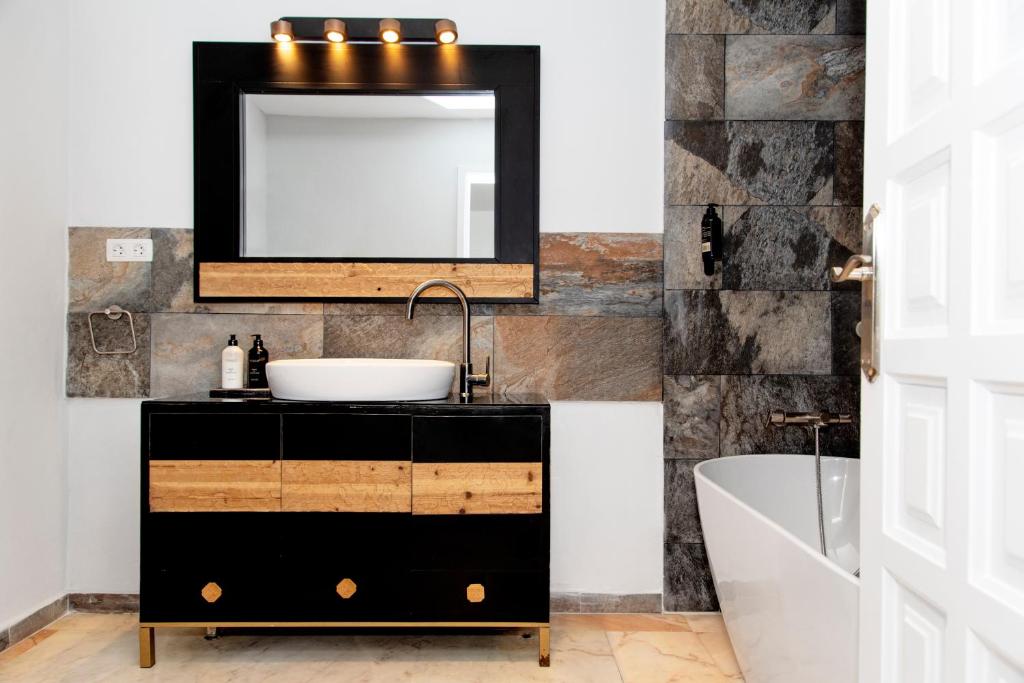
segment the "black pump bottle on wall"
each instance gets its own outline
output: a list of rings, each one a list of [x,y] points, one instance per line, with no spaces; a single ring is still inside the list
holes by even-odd
[[[701,250],[704,273],[709,276],[713,276],[715,272],[715,260],[722,260],[723,223],[716,211],[717,204],[709,203],[701,222]]]
[[[248,354],[248,370],[247,375],[249,388],[267,388],[268,384],[266,366],[269,360],[269,353],[264,347],[261,335],[257,334],[253,334],[254,343]]]

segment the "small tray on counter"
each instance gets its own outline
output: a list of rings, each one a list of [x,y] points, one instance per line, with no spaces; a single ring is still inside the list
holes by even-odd
[[[264,398],[268,399],[272,398],[271,392],[269,388],[252,388],[234,389],[214,388],[209,391],[210,398]]]

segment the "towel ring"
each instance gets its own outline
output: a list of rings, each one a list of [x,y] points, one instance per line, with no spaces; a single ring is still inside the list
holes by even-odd
[[[89,312],[88,321],[91,341],[94,352],[100,355],[127,355],[134,354],[138,347],[136,333],[133,318],[131,312],[127,311],[116,305],[112,305],[103,311]],[[120,350],[102,351],[97,347],[93,325],[93,317],[97,315],[106,315],[108,319],[116,321],[126,314],[130,328],[132,340],[132,345],[130,350]]]

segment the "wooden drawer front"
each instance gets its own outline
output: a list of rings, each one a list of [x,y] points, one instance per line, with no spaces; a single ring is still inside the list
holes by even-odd
[[[412,511],[414,515],[514,514],[538,514],[542,512],[542,462],[434,463],[413,462]]]
[[[275,512],[281,510],[281,462],[277,460],[150,460],[149,465],[149,512],[193,512],[232,511]]]
[[[150,418],[149,459],[190,460],[206,459],[217,460],[276,460],[280,458],[280,440],[281,420],[278,414],[229,414],[153,413]]]
[[[437,416],[413,418],[413,460],[419,462],[539,462],[543,460],[543,419],[539,416],[492,417],[488,416]]]
[[[548,540],[548,521],[543,515],[461,515],[457,516],[411,516],[411,568],[418,570],[444,571],[491,570],[547,572],[549,565]]]
[[[473,622],[514,621],[547,622],[549,617],[549,588],[547,574],[526,572],[413,572],[411,582],[413,594],[411,600],[414,621],[460,621]]]
[[[411,508],[411,462],[398,460],[368,460],[346,461],[318,460],[285,460],[282,469],[282,510],[294,512],[307,511],[340,512],[409,512]]]
[[[283,421],[284,459],[313,460],[409,460],[411,456],[411,417],[407,415],[356,415],[324,413],[285,415]]]

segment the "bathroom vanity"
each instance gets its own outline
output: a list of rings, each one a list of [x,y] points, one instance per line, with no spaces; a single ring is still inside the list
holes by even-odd
[[[549,404],[537,395],[511,399],[482,397],[465,404],[455,399],[409,403],[347,403],[189,398],[144,401],[142,405],[140,663],[144,668],[155,664],[154,627],[536,628],[542,667],[549,663]]]

